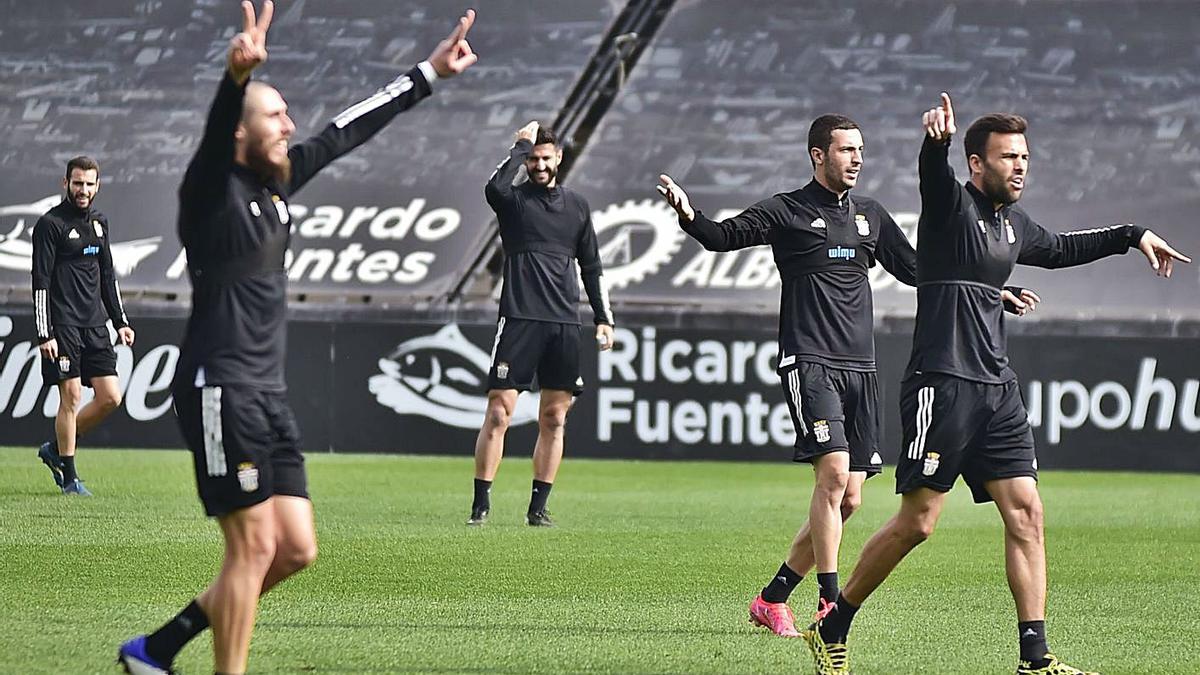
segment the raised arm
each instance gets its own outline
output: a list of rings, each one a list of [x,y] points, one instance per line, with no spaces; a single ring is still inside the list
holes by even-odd
[[[772,243],[776,226],[782,225],[787,218],[778,199],[772,198],[759,202],[736,216],[716,223],[691,207],[687,193],[667,175],[662,174],[656,190],[677,213],[681,228],[707,250],[723,252]]]
[[[959,195],[958,185],[948,159],[948,153],[956,127],[953,107],[949,94],[941,93],[941,105],[923,113],[924,140],[919,155],[919,180],[923,219],[926,224],[940,224],[948,222],[946,215],[952,210]]]
[[[467,10],[447,37],[438,44],[429,57],[367,98],[351,106],[335,117],[321,133],[289,149],[292,169],[288,192],[298,191],[318,172],[332,161],[349,152],[372,137],[398,114],[412,107],[431,93],[435,80],[452,77],[464,71],[478,60],[465,37],[475,19],[474,10]]]
[[[485,186],[485,198],[494,211],[499,212],[509,206],[513,199],[513,182],[525,160],[531,152],[539,127],[538,121],[532,121],[517,132],[514,144],[510,149],[508,157],[498,165]]]
[[[217,207],[224,202],[220,198],[227,186],[226,177],[234,161],[234,133],[241,118],[246,84],[253,70],[267,60],[266,37],[273,14],[273,0],[264,1],[261,15],[256,18],[253,4],[248,0],[241,2],[242,28],[231,40],[227,57],[227,68],[210,109],[199,148],[187,168],[180,190],[181,206],[192,213]]]

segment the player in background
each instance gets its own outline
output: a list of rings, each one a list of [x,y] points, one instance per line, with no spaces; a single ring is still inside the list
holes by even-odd
[[[686,192],[667,175],[661,176],[658,191],[677,212],[682,229],[711,251],[729,251],[770,244],[782,281],[779,328],[780,361],[778,371],[797,437],[794,460],[813,464],[815,481],[807,519],[795,537],[785,562],[749,606],[750,620],[784,637],[799,637],[787,599],[805,574],[815,566],[819,591],[818,612],[826,612],[838,596],[838,557],[843,525],[859,506],[863,482],[883,469],[878,446],[879,423],[872,298],[868,272],[877,262],[904,284],[916,285],[916,253],[887,210],[872,198],[851,193],[863,168],[865,147],[861,130],[853,120],[840,115],[821,115],[809,127],[808,148],[814,176],[804,188],[766,198],[735,217],[717,223],[692,207]],[[1015,313],[1031,311],[1038,297],[1028,290],[1005,291]]]
[[[215,581],[175,617],[152,634],[135,637],[119,647],[118,660],[132,673],[166,673],[179,649],[208,626],[213,628],[214,670],[220,673],[245,673],[259,596],[313,562],[316,555],[316,537],[298,426],[287,401],[284,375],[287,297],[284,258],[290,238],[288,199],[328,164],[372,137],[397,115],[429,95],[436,81],[462,72],[477,60],[465,38],[475,16],[470,9],[429,57],[370,96],[342,112],[316,136],[289,148],[295,127],[280,92],[249,77],[267,59],[266,36],[273,12],[273,2],[266,0],[258,18],[250,1],[242,2],[243,26],[230,45],[225,76],[219,85],[198,150],[189,165],[180,188],[179,234],[186,251],[193,292],[192,307],[172,388],[180,428],[193,456],[199,494],[207,514],[217,519],[225,542],[224,562]]]
[[[32,273],[35,322],[42,362],[43,383],[58,385],[59,405],[55,420],[55,440],[41,444],[37,455],[49,470],[64,495],[92,496],[76,472],[77,438],[86,434],[120,406],[121,396],[116,367],[116,356],[106,322],[111,320],[121,344],[133,346],[135,336],[124,310],[111,256],[111,234],[107,218],[93,206],[100,187],[99,166],[94,159],[80,155],[68,161],[63,182],[64,200],[38,219],[33,232],[34,251]],[[83,386],[91,387],[96,396],[80,409]]]
[[[947,159],[950,141],[957,128],[950,96],[942,94],[941,105],[923,114],[925,137],[918,160],[922,209],[918,227],[918,307],[911,357],[901,389],[902,451],[897,468],[897,493],[903,495],[898,513],[869,539],[833,611],[804,632],[819,673],[848,673],[847,637],[856,611],[908,553],[932,534],[948,493],[961,474],[978,504],[994,500],[1003,522],[1007,580],[1016,605],[1019,651],[1018,675],[1079,675],[1083,672],[1060,661],[1048,651],[1045,628],[1046,568],[1042,503],[1037,488],[1037,462],[1032,435],[1016,377],[1008,363],[1005,328],[1001,313],[1000,290],[1018,263],[1051,269],[1080,265],[1137,247],[1160,276],[1169,277],[1175,261],[1191,262],[1154,233],[1138,225],[1126,224],[1051,234],[1016,205],[1025,187],[1030,158],[1023,117],[991,113],[974,121],[963,141],[970,177],[958,184]]]
[[[531,389],[535,373],[540,391],[538,419],[539,431],[533,455],[534,478],[525,522],[531,526],[553,526],[545,507],[562,458],[567,411],[584,386],[580,371],[580,324],[578,312],[580,278],[592,307],[597,345],[602,350],[612,349],[614,322],[588,203],[578,192],[559,185],[557,174],[563,151],[554,134],[534,121],[519,130],[508,156],[497,168],[485,186],[485,198],[497,216],[505,258],[497,328],[489,373],[487,410],[475,446],[474,495],[468,525],[483,525],[491,512],[490,490],[502,458],[505,435],[520,392]],[[528,180],[514,187],[512,182],[523,165]]]

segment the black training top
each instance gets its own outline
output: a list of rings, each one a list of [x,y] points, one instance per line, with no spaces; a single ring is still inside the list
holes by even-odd
[[[36,331],[40,342],[45,342],[55,337],[55,326],[100,327],[110,318],[115,328],[128,326],[113,268],[109,226],[106,217],[94,209],[81,209],[65,199],[39,218],[33,230],[33,252],[32,276]]]
[[[287,200],[326,165],[370,138],[399,113],[429,95],[432,69],[425,62],[337,116],[320,134],[289,148],[290,176],[284,181],[264,177],[235,162],[234,133],[241,117],[245,88],[226,74],[217,91],[198,151],[189,165],[179,191],[180,204],[178,232],[186,252],[193,291],[192,306],[176,375],[175,386],[242,384],[276,390],[285,390],[284,365],[286,342],[286,273],[283,260],[289,244],[290,217]]]
[[[697,210],[692,223],[680,223],[684,230],[710,251],[727,251],[770,243],[782,282],[779,333],[781,368],[798,361],[814,362],[842,369],[870,371],[876,370],[873,334],[873,305],[867,270],[877,262],[904,284],[915,285],[915,251],[884,206],[869,197],[844,195],[840,198],[814,180],[801,189],[767,198],[732,218],[716,223]]]
[[[1053,269],[1079,265],[1128,250],[1138,242],[1146,229],[1129,224],[1054,234],[1047,231],[1014,204],[998,208],[971,183],[958,184],[947,158],[949,143],[926,139],[920,151],[919,170],[922,207],[918,228],[918,305],[912,352],[906,376],[927,372],[942,373],[984,383],[1003,383],[1016,378],[1008,363],[1000,290],[1017,263]]]
[[[499,165],[485,186],[485,198],[497,216],[501,240],[505,256],[499,312],[499,317],[578,324],[579,282],[581,278],[591,306],[595,324],[614,324],[589,205],[581,195],[565,187],[546,188],[527,181],[513,188],[513,181],[533,147],[532,142],[522,139],[513,146],[508,157]]]

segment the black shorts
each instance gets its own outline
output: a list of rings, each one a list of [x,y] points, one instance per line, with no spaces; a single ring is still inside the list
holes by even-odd
[[[797,436],[794,461],[812,463],[814,458],[835,451],[850,452],[850,471],[865,471],[870,476],[882,472],[882,459],[878,451],[879,422],[877,377],[875,372],[864,372],[833,368],[818,363],[796,362],[778,371]]]
[[[580,326],[576,324],[501,318],[498,323],[487,384],[489,390],[515,389],[521,391],[532,390],[535,373],[539,388],[572,392],[576,396],[582,393],[584,384],[580,372]]]
[[[92,377],[117,376],[116,355],[107,326],[91,327],[55,326],[55,336],[59,355],[56,360],[42,359],[42,375],[44,384],[51,385],[74,378],[81,378],[84,385],[90,386]]]
[[[207,516],[219,516],[263,502],[275,495],[308,498],[307,481],[297,424],[286,398],[287,393],[237,385],[199,387],[179,386],[173,390],[176,416],[185,441],[193,456],[199,495]]]
[[[902,383],[901,408],[903,443],[897,469],[897,493],[903,494],[922,486],[943,492],[949,491],[960,474],[970,488],[976,503],[993,501],[984,484],[991,480],[1027,476],[1037,479],[1037,464],[1032,433],[1016,380],[1001,384],[980,383],[944,374],[932,373],[912,376]]]

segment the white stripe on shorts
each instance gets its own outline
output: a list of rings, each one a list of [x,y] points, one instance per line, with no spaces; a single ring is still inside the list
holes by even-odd
[[[493,368],[495,365],[495,361],[499,343],[500,342],[505,323],[505,318],[501,317],[498,322],[497,331],[494,340],[494,342],[490,357],[490,363]]]
[[[223,445],[223,437],[221,419],[221,386],[207,386],[202,388],[202,423],[207,470],[210,477],[226,476],[227,472],[226,454]]]
[[[932,412],[934,397],[934,387],[923,387],[918,390],[918,404],[915,417],[916,434],[908,449],[908,459],[919,460],[924,453],[924,448],[928,430],[932,422]]]
[[[802,401],[800,379],[800,369],[796,368],[788,372],[788,382],[790,394],[794,405],[796,426],[802,437],[806,437],[808,433],[802,414]]]

